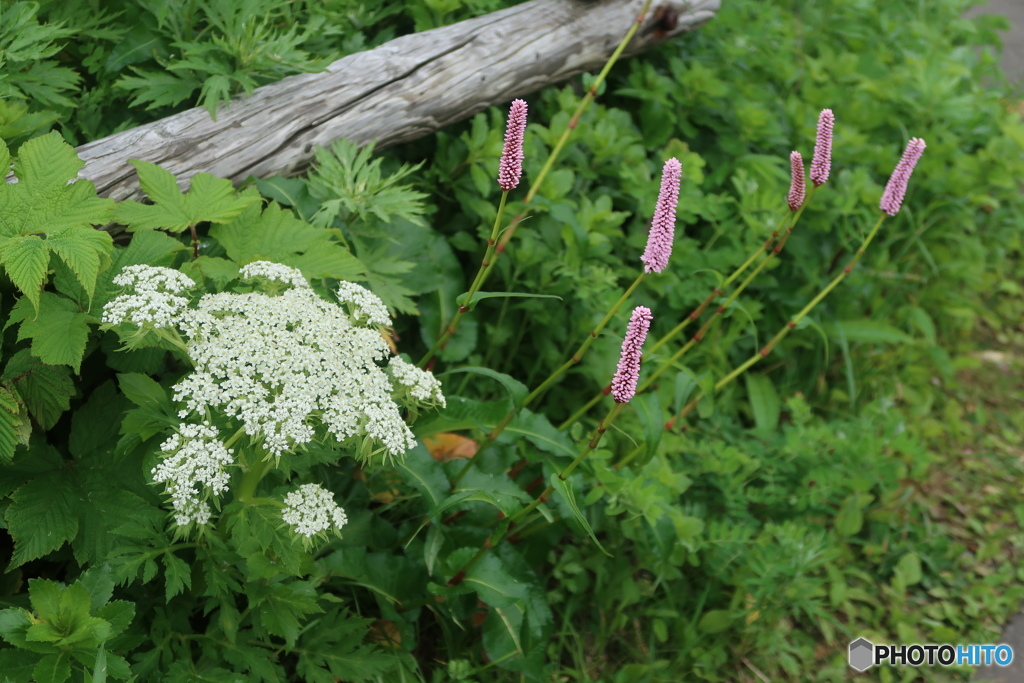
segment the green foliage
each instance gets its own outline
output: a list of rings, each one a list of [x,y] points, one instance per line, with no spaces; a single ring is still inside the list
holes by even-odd
[[[616,67],[529,207],[522,187],[509,195],[504,217],[524,215],[484,291],[462,300],[495,219],[504,112],[496,110],[380,156],[343,140],[321,150],[308,177],[255,179],[255,189],[198,173],[184,192],[173,173],[133,161],[149,203],[100,200],[59,134],[31,138],[56,120],[69,140],[85,140],[198,103],[209,109],[264,82],[323,66],[337,55],[509,5],[498,0],[417,0],[411,3],[117,0],[95,14],[82,3],[9,3],[0,19],[1,165],[19,180],[0,188],[0,309],[5,317],[0,354],[0,679],[31,680],[264,681],[847,680],[846,643],[859,636],[883,642],[989,642],[1021,602],[1020,407],[1020,176],[1021,121],[990,87],[994,22],[961,20],[962,3],[732,1],[702,30]],[[195,295],[253,291],[238,281],[239,268],[262,259],[297,267],[322,296],[344,281],[362,281],[397,314],[391,343],[409,359],[432,346],[460,304],[474,309],[436,360],[448,404],[417,416],[415,448],[385,467],[323,435],[274,461],[247,439],[234,415],[203,415],[228,435],[238,458],[208,526],[177,526],[153,484],[164,441],[182,424],[175,386],[188,371],[182,340],[164,328],[121,337],[100,324],[102,308],[122,292],[113,279],[131,264],[175,268],[196,281]],[[766,240],[784,209],[789,149],[810,153],[815,115],[826,106],[837,114],[834,173],[809,204],[785,248],[693,349],[629,404],[576,471],[558,476],[593,437],[601,411],[562,423],[611,379],[627,314],[624,307],[566,376],[525,409],[525,398],[590,332],[637,274],[662,162],[675,156],[684,169],[671,267],[646,278],[630,299],[655,310],[654,337],[668,331]],[[929,142],[906,203],[842,284],[758,366],[716,393],[715,383],[754,353],[845,265],[872,223],[884,179],[911,134]],[[532,97],[523,184],[533,183],[593,76]],[[349,515],[340,539],[297,539],[282,520],[280,497],[309,480],[322,483]],[[969,669],[873,670],[873,680],[967,680]],[[668,345],[644,362],[643,377],[661,369],[675,349]],[[979,336],[1007,347],[996,360],[975,351]],[[113,220],[130,232],[116,246],[102,226]],[[700,397],[681,430],[665,421]]]

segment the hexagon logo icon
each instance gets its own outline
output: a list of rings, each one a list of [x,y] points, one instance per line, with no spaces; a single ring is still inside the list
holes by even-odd
[[[873,665],[873,651],[874,647],[872,643],[864,638],[859,638],[849,644],[848,662],[850,666],[860,672],[865,671]]]

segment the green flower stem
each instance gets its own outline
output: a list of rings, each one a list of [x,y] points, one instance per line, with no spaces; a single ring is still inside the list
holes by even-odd
[[[459,584],[465,577],[467,572],[492,548],[498,545],[520,521],[545,502],[554,490],[553,486],[549,484],[538,497],[525,507],[510,517],[504,529],[496,531],[485,540],[484,544],[467,564],[460,569],[447,583],[450,587]],[[603,436],[614,420],[621,412],[626,404],[617,403],[595,430],[591,439],[582,449],[579,455],[558,475],[561,480],[566,479],[579,465],[588,454],[597,448]]]
[[[844,269],[776,334],[762,349],[715,384],[714,390],[718,391],[731,382],[759,361],[768,356],[779,342],[831,292],[834,288],[840,284],[856,265],[877,233],[887,214],[883,213]],[[671,428],[680,420],[692,412],[702,395],[698,394],[692,401],[685,406],[678,416],[666,422],[666,427]]]
[[[272,458],[258,461],[251,466],[248,471],[244,474],[241,482],[236,492],[236,500],[245,503],[249,503],[253,502],[253,496],[258,484],[266,474],[273,462]]]
[[[487,435],[474,456],[470,458],[452,481],[452,490],[455,489],[472,466],[475,459],[481,452],[498,438],[502,432],[514,418],[518,410],[529,405],[545,391],[549,388],[570,368],[579,363],[590,346],[614,315],[647,275],[642,270],[639,275],[587,337],[573,355],[538,387],[525,398],[520,406],[514,406],[495,427]]]
[[[573,355],[530,394],[524,399],[522,407],[526,407],[550,387],[568,370],[580,362],[588,349],[614,315],[644,279],[647,273],[642,271],[626,291],[625,291],[604,317],[590,333]]]
[[[552,150],[536,178],[532,180],[523,204],[527,205],[532,201],[578,123],[583,113],[596,96],[597,91],[620,56],[641,25],[653,0],[646,0],[641,12],[587,91],[570,120],[566,129]],[[481,266],[474,280],[474,287],[481,287],[490,273],[499,254],[504,252],[517,227],[525,216],[525,212],[520,212],[510,223],[498,241],[497,220],[491,238],[488,242],[488,249]],[[447,342],[457,329],[461,318],[469,309],[475,290],[471,286],[471,291],[440,338],[419,363],[419,367],[424,367],[430,360]],[[500,218],[507,193],[503,192],[498,214]]]
[[[437,352],[444,348],[449,340],[456,332],[463,316],[471,310],[474,297],[481,287],[493,268],[495,260],[495,252],[497,240],[500,233],[501,219],[503,215],[508,195],[508,191],[503,191],[499,203],[491,233],[487,241],[487,246],[479,269],[463,301],[442,334],[431,348],[420,361],[418,365],[421,368],[425,366]]]
[[[788,213],[782,218],[770,237],[740,266],[724,281],[711,292],[696,309],[687,316],[674,328],[655,343],[644,355],[644,360],[655,354],[657,350],[676,337],[691,323],[697,320],[717,296],[723,295],[726,288],[733,282],[763,253],[768,250],[774,242],[779,241],[774,250],[769,252],[769,257],[780,252],[781,247],[799,216],[798,212],[783,238],[779,240],[780,231],[792,214]],[[706,322],[690,341],[679,350],[646,381],[638,389],[638,394],[647,389],[663,371],[670,367],[696,343],[703,339],[713,320],[724,311],[767,264],[768,259],[764,259],[758,267],[737,289],[723,305],[718,307],[710,320]],[[583,416],[606,395],[610,394],[610,384],[559,425],[558,430],[566,429]]]
[[[544,179],[553,166],[558,156],[578,124],[582,115],[591,102],[596,98],[597,91],[620,56],[641,25],[653,1],[647,0],[636,19],[601,71],[592,83],[571,118],[566,129],[562,134],[535,180],[532,182],[524,203],[530,203],[540,187]],[[521,219],[520,215],[510,225],[507,231],[503,234],[498,246],[498,252],[504,251]]]

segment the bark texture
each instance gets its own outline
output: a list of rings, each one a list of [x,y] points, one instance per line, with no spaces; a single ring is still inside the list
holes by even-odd
[[[157,163],[174,173],[182,184],[195,173],[206,172],[238,182],[250,176],[293,175],[309,165],[314,147],[342,137],[363,144],[375,139],[379,148],[412,140],[481,111],[581,73],[601,69],[643,7],[643,0],[532,0],[517,6],[430,31],[400,37],[376,48],[339,59],[323,73],[295,75],[255,90],[250,97],[239,96],[220,108],[215,121],[205,109],[196,108],[83,145],[77,151],[86,163],[79,175],[94,182],[100,195],[121,199],[141,197],[135,172],[126,160],[139,159]],[[721,0],[656,0],[624,54],[635,54],[696,28],[713,18]]]

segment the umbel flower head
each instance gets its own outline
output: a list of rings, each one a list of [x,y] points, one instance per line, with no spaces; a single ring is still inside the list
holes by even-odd
[[[620,360],[611,384],[611,393],[614,400],[619,403],[628,403],[636,393],[636,388],[639,377],[643,344],[646,338],[653,316],[650,308],[639,306],[633,310],[621,349]]]
[[[305,484],[287,495],[284,501],[285,507],[282,513],[282,520],[289,525],[294,533],[309,538],[333,528],[338,533],[348,520],[345,511],[335,503],[332,494],[321,486],[316,484]]]
[[[250,437],[259,441],[273,457],[310,442],[321,428],[339,441],[352,445],[358,457],[365,459],[382,452],[385,457],[399,457],[416,443],[393,397],[398,394],[405,405],[445,405],[439,383],[426,371],[396,370],[404,361],[393,362],[389,372],[379,364],[391,356],[378,327],[392,324],[383,303],[365,288],[344,282],[337,293],[342,306],[323,300],[313,291],[298,270],[268,262],[255,262],[242,268],[242,278],[268,281],[280,287],[279,294],[222,292],[203,296],[194,308],[182,308],[173,318],[186,339],[186,349],[195,369],[173,387],[174,399],[185,404],[178,417],[218,414],[237,419]]]
[[[645,272],[661,273],[667,265],[672,251],[681,175],[681,165],[677,158],[671,158],[664,163],[660,190],[645,251],[641,259],[645,266]]]
[[[170,497],[175,513],[175,521],[180,526],[186,526],[194,522],[199,525],[207,524],[212,514],[207,500],[227,490],[229,478],[226,468],[234,464],[233,450],[227,449],[219,439],[218,432],[207,422],[200,424],[186,424],[181,426],[176,433],[161,444],[162,462],[152,470],[154,482],[165,483],[165,493]]]
[[[180,313],[189,303],[189,299],[176,295],[195,286],[195,282],[183,274],[173,269],[143,265],[133,265],[127,267],[113,279],[113,283],[124,288],[134,289],[134,294],[119,296],[105,305],[101,323],[113,325],[129,322],[139,327],[162,328],[172,325]]]
[[[906,193],[910,177],[926,146],[924,140],[919,138],[912,138],[908,143],[903,155],[894,170],[883,193],[880,203],[881,210],[891,216],[895,216],[900,209]]]
[[[831,155],[834,121],[834,115],[831,109],[824,109],[819,116],[815,146],[811,164],[810,177],[816,187],[825,183],[829,177],[831,162]]]
[[[789,208],[793,211],[797,211],[803,205],[805,198],[805,189],[804,166],[802,157],[799,152],[793,151],[790,156],[791,170],[791,184],[787,199]]]
[[[517,187],[522,174],[523,148],[527,118],[527,103],[521,99],[516,99],[511,103],[506,130],[503,149],[499,166],[498,183],[502,190],[507,192]]]

